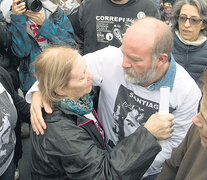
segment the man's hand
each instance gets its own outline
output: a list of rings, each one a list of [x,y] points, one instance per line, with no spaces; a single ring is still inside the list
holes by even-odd
[[[149,118],[144,127],[153,135],[158,139],[161,140],[167,139],[171,137],[172,136],[174,121],[173,123],[174,117],[172,114],[163,114],[157,113],[155,114],[154,114]]]
[[[21,2],[21,0],[14,0],[12,4],[12,14],[19,14],[19,15],[24,13],[25,11],[26,13],[26,9],[25,2]]]
[[[26,17],[27,16],[33,21],[37,24],[41,26],[44,22],[45,18],[45,16],[43,12],[44,11],[34,12],[30,10],[27,10],[25,13]]]
[[[44,129],[46,129],[46,125],[42,116],[42,112],[41,109],[44,108],[47,113],[52,113],[52,110],[50,106],[46,103],[42,97],[40,92],[34,92],[32,96],[32,101],[30,110],[31,116],[31,122],[34,133],[35,132],[38,136],[41,132],[42,136],[44,133]]]

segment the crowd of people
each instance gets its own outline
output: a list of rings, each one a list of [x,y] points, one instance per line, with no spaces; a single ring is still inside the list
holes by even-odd
[[[207,69],[207,13],[207,0],[167,0],[163,1],[155,0],[27,0],[10,0],[11,7],[6,13],[5,0],[0,0],[0,6],[0,110],[0,180],[14,180],[19,160],[22,156],[21,122],[31,123],[30,136],[31,146],[31,180],[56,180],[75,179],[82,180],[101,179],[114,180],[118,179],[163,180],[183,180],[188,179],[205,180],[207,176],[205,163],[207,155]],[[170,92],[167,112],[163,113],[159,112],[161,87],[168,87]],[[18,94],[21,90],[23,95]]]

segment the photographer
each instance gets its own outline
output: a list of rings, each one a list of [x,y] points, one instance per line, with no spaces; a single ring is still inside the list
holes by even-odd
[[[14,0],[12,6],[11,23],[10,30],[12,34],[12,52],[19,57],[24,59],[20,61],[19,75],[20,79],[20,88],[23,92],[24,96],[35,80],[35,78],[33,75],[34,65],[33,67],[33,62],[37,55],[38,55],[50,44],[60,44],[58,43],[74,46],[75,44],[72,25],[69,20],[65,15],[63,11],[50,1],[48,0]]]

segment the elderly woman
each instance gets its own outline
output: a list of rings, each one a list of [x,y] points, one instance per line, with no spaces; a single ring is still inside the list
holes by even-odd
[[[171,21],[174,32],[174,47],[172,52],[175,59],[179,64],[183,66],[197,83],[201,85],[200,79],[202,79],[202,75],[204,70],[207,66],[207,43],[206,39],[207,29],[207,0],[177,0],[173,7]]]
[[[47,126],[44,136],[37,136],[34,131],[31,134],[32,148],[33,146],[32,157],[32,179],[37,180],[58,180],[73,179],[80,180],[105,179],[109,180],[124,179],[140,179],[152,162],[156,155],[160,151],[160,147],[157,142],[155,137],[151,133],[147,131],[147,124],[152,123],[148,120],[144,127],[140,127],[131,135],[123,140],[109,153],[106,148],[106,138],[104,129],[99,120],[93,108],[92,100],[89,94],[92,87],[92,75],[88,70],[82,56],[80,56],[76,50],[66,47],[52,47],[47,49],[39,55],[35,63],[35,75],[39,83],[38,85],[43,98],[53,109],[52,114],[42,113]]]
[[[185,138],[178,148],[174,149],[172,153],[171,158],[164,163],[163,168],[160,174],[156,180],[185,180],[189,179],[196,180],[206,180],[207,178],[207,150],[207,70],[204,74],[205,83],[203,89],[203,96],[200,105],[200,111],[193,119],[193,124]]]

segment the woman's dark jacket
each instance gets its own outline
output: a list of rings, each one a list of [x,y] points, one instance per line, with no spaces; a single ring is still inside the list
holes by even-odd
[[[31,132],[32,150],[32,180],[68,180],[72,179],[79,180],[112,180],[121,179],[125,180],[134,179],[140,179],[151,164],[157,154],[161,149],[154,136],[151,135],[144,127],[140,127],[131,135],[123,140],[114,147],[110,153],[106,150],[105,143],[105,138],[99,132],[93,120],[88,119],[85,117],[66,110],[64,110],[56,106],[52,114],[44,114],[44,118],[47,125],[47,128],[44,135],[37,136],[34,132]]]
[[[199,78],[201,77],[204,70],[207,66],[207,41],[206,41],[199,46],[187,45],[180,41],[176,34],[174,32],[174,46],[172,52],[173,56],[177,63],[178,63],[186,69],[186,70],[197,83],[198,83]]]

